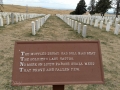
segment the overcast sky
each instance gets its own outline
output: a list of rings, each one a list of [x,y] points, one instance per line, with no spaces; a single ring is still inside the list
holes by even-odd
[[[20,5],[27,6],[25,5],[32,6],[41,7],[53,9],[75,9],[77,5],[77,3],[81,0],[3,0],[3,3],[6,4],[11,4]],[[89,6],[90,0],[85,0],[87,6]],[[109,10],[109,12],[113,12],[113,10]]]
[[[25,5],[32,6],[38,6],[36,7],[40,6],[38,7],[43,7],[57,9],[75,9],[77,5],[77,3],[81,0],[3,0],[3,3],[6,4],[11,4],[22,5],[27,6]],[[85,0],[86,4],[88,5],[90,1],[91,0]]]

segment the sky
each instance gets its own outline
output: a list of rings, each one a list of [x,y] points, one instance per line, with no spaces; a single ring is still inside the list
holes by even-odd
[[[3,4],[9,4],[20,5],[27,6],[25,5],[32,6],[41,7],[53,9],[73,9],[74,10],[76,8],[77,4],[80,0],[3,0]],[[90,0],[85,0],[87,6],[89,6]],[[114,11],[112,10],[112,9],[108,11],[110,12]]]
[[[43,7],[47,8],[56,9],[75,9],[77,5],[77,3],[81,0],[3,0],[3,3],[6,4],[13,4],[27,6],[25,5],[32,6]],[[85,0],[86,4],[88,5],[90,1],[91,0]]]

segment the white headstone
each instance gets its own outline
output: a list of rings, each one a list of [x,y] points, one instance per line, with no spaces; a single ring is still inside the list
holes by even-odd
[[[77,30],[77,21],[75,21],[74,28],[74,30]]]
[[[72,20],[72,29],[74,26],[74,20]]]
[[[89,24],[89,20],[90,22],[89,18],[90,19],[88,16],[87,20],[87,24]]]
[[[94,27],[98,27],[98,22],[99,22],[97,18],[95,21]]]
[[[83,18],[81,16],[80,18],[80,22],[82,22]]]
[[[81,29],[81,23],[78,23],[78,32],[80,35]]]
[[[84,18],[84,22],[85,24],[87,19],[85,18]]]
[[[43,24],[43,18],[41,18],[41,27]]]
[[[69,18],[67,18],[67,23],[69,26]]]
[[[103,25],[103,21],[101,21],[100,24],[100,29],[102,29]]]
[[[26,21],[26,15],[25,13],[24,18]]]
[[[90,20],[90,25],[93,25],[93,19]]]
[[[21,16],[19,16],[19,21],[21,21]]]
[[[41,18],[42,22],[41,23],[43,26],[44,22],[44,18],[42,16],[42,20]]]
[[[0,26],[3,26],[3,19],[4,18],[0,17]]]
[[[12,25],[14,22],[14,15],[15,14],[11,13],[11,21]]]
[[[18,16],[16,14],[16,22],[18,22]]]
[[[84,18],[82,18],[82,23],[84,23]]]
[[[110,25],[112,25],[113,21],[114,20],[110,20]]]
[[[114,31],[114,34],[118,35],[119,34],[119,30],[120,26],[119,24],[117,24]]]
[[[32,35],[36,35],[35,26],[35,22],[33,21],[31,22],[32,26]]]
[[[22,22],[24,19],[22,14],[21,17]]]
[[[37,32],[39,29],[38,20],[35,21],[35,27]]]
[[[42,18],[40,18],[40,26],[42,26]]]
[[[83,28],[82,33],[82,35],[85,39],[87,30],[87,25],[84,25]]]
[[[80,21],[80,18],[78,16],[77,20]]]
[[[69,21],[69,25],[71,26],[71,18]]]
[[[6,21],[8,26],[10,23],[10,19],[8,15],[6,18],[8,19]]]
[[[105,24],[107,24],[108,20],[109,19],[105,18]]]
[[[38,26],[40,29],[40,17],[38,20]]]
[[[117,17],[115,21],[115,26],[118,24],[119,20]]]
[[[110,25],[111,23],[109,21],[106,27],[106,31],[109,32],[110,30]]]
[[[43,17],[43,25],[45,22],[45,17]]]

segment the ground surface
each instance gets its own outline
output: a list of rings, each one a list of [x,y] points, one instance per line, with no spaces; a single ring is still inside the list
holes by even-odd
[[[90,40],[88,41],[95,40],[100,40],[101,46],[102,55],[104,72],[105,82],[105,84],[101,85],[88,85],[84,84],[80,85],[67,85],[65,86],[65,90],[119,90],[120,88],[120,35],[117,36],[113,34],[113,31],[107,32],[106,32],[104,27],[101,31],[99,28],[94,28],[93,26],[89,26],[88,24],[87,31],[87,38],[82,38],[81,34],[77,34],[73,29],[61,20],[55,16],[51,16],[43,26],[41,27],[36,36],[32,36],[31,33],[31,21],[35,21],[37,18],[26,20],[12,25],[6,26],[0,28],[0,90],[52,90],[51,87],[52,86],[30,86],[24,87],[26,86],[18,87],[13,87],[11,86],[12,68],[13,63],[14,47],[15,41],[79,41]]]

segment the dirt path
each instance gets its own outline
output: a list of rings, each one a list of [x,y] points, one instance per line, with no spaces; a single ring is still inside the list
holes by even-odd
[[[116,36],[112,33],[114,32],[107,32],[103,29],[104,30],[101,30],[92,26],[88,25],[87,30],[87,38],[82,38],[81,34],[77,34],[73,29],[56,16],[51,16],[43,26],[41,27],[36,36],[32,36],[31,33],[31,21],[35,21],[37,19],[32,19],[20,22],[16,24],[11,25],[0,28],[0,82],[1,80],[0,85],[1,89],[0,90],[23,90],[50,90],[50,88],[46,87],[12,87],[10,82],[11,82],[12,73],[12,69],[14,50],[14,45],[15,41],[68,41],[75,40],[73,41],[86,40],[100,40],[101,44],[102,56],[104,69],[105,79],[105,84],[103,85],[77,85],[69,86],[71,85],[66,86],[66,90],[91,90],[89,89],[96,90],[100,90],[101,88],[101,87],[106,90],[115,89],[113,90],[118,90],[120,87],[119,85],[120,81],[120,71],[119,73],[120,68],[119,63],[120,65],[120,35]],[[40,89],[40,88],[44,88],[45,89]]]

